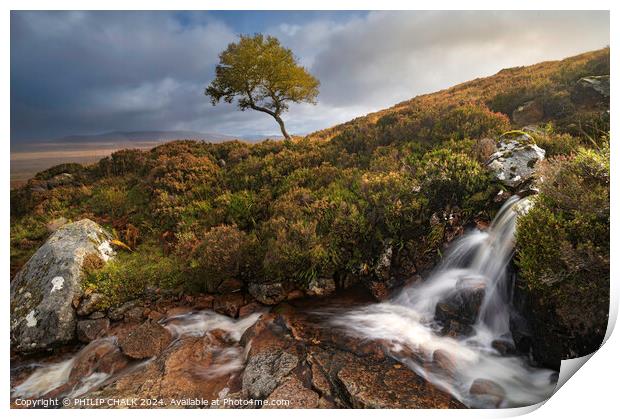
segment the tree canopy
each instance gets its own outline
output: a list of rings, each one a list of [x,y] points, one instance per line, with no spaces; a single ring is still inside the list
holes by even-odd
[[[218,104],[221,99],[231,104],[236,97],[239,108],[243,111],[249,108],[269,114],[277,121],[285,138],[290,139],[281,116],[283,112],[287,111],[290,103],[306,102],[315,104],[318,93],[319,81],[309,73],[303,66],[299,65],[292,51],[282,46],[277,38],[260,34],[252,36],[241,35],[239,41],[231,44],[219,55],[220,61],[216,68],[216,77],[206,89],[204,94],[210,97],[213,105]]]

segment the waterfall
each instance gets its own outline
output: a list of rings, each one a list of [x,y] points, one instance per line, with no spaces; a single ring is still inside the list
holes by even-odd
[[[360,308],[333,317],[330,322],[354,336],[386,342],[391,355],[437,386],[451,393],[462,402],[471,407],[513,407],[533,404],[549,398],[555,388],[556,374],[552,371],[531,366],[526,356],[514,354],[508,355],[500,351],[499,344],[514,345],[509,326],[511,304],[510,291],[512,287],[507,267],[513,255],[515,226],[518,213],[526,201],[513,196],[504,204],[487,231],[471,231],[455,242],[441,263],[424,282],[407,287],[389,301]],[[459,295],[474,299],[483,293],[476,315],[467,333],[446,334],[441,323],[437,319],[437,305]]]

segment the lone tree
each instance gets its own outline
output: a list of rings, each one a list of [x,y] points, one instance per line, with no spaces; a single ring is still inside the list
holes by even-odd
[[[240,36],[238,43],[231,43],[219,56],[220,62],[216,68],[216,77],[206,89],[205,93],[215,106],[221,99],[229,103],[238,97],[238,106],[243,111],[249,108],[269,114],[277,121],[286,140],[290,139],[281,116],[288,109],[289,103],[307,102],[315,104],[318,93],[319,81],[298,64],[291,50],[283,47],[275,37],[258,34],[252,36]]]

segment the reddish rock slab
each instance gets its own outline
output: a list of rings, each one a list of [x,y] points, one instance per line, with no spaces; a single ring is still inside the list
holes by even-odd
[[[172,341],[172,337],[169,331],[165,328],[157,323],[151,321],[147,321],[134,329],[125,336],[119,339],[119,344],[124,354],[135,359],[141,359],[148,358],[159,355]]]

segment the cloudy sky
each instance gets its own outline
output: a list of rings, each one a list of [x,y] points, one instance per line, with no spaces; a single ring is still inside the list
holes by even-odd
[[[561,58],[609,45],[609,12],[288,12],[221,12],[11,12],[11,142],[15,144],[76,134],[93,134],[117,130],[188,130],[244,136],[278,134],[277,123],[267,115],[252,111],[240,112],[232,105],[223,104],[213,107],[202,92],[213,78],[219,52],[239,34],[265,33],[277,36],[321,82],[318,105],[294,105],[285,117],[289,133],[304,134],[386,107],[419,94],[435,91],[474,78],[493,74],[503,68]]]

